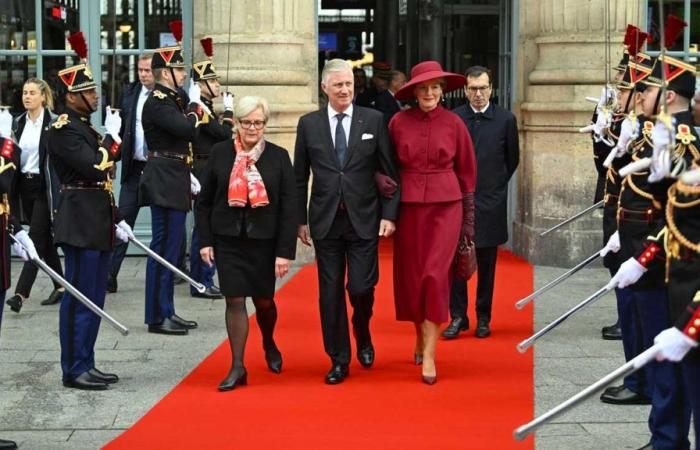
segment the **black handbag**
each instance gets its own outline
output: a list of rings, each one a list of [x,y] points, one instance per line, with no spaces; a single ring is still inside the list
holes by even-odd
[[[476,258],[475,245],[473,241],[468,241],[466,236],[464,236],[459,240],[453,264],[454,275],[458,278],[463,279],[466,281],[470,279],[477,269],[477,262]]]

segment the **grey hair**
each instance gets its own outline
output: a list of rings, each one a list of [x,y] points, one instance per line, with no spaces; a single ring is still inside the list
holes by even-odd
[[[245,96],[240,98],[233,109],[235,119],[240,119],[250,114],[261,107],[265,121],[269,120],[269,108],[267,100],[265,98],[257,96]]]
[[[334,73],[347,71],[352,74],[352,67],[345,59],[336,58],[327,61],[324,66],[321,76],[322,83],[326,83],[331,73]]]

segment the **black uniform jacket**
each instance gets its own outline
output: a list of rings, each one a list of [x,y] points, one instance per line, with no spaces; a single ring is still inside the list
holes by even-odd
[[[90,125],[89,117],[83,116],[67,107],[66,113],[61,115],[51,123],[49,133],[49,153],[52,164],[62,184],[58,206],[54,221],[54,241],[57,245],[66,244],[74,247],[104,251],[112,251],[114,244],[114,224],[119,221],[109,180],[109,172],[119,156],[119,146],[110,135],[103,137]]]
[[[218,115],[214,113],[213,104],[210,100],[203,98],[204,103],[212,113],[207,124],[201,124],[199,134],[192,144],[194,158],[192,171],[201,183],[203,182],[204,170],[207,164],[207,159],[213,146],[217,143],[231,138],[233,133],[232,128],[233,124],[232,119],[233,115],[231,111],[225,111],[220,122]]]
[[[294,164],[297,185],[298,219],[300,224],[309,224],[312,239],[322,239],[327,235],[341,202],[345,205],[349,219],[357,235],[363,239],[377,239],[380,218],[395,221],[398,215],[400,195],[398,190],[390,199],[379,195],[374,178],[375,172],[380,171],[395,180],[399,180],[395,154],[383,116],[380,112],[354,105],[345,164],[341,167],[331,136],[327,108],[303,115],[298,122]],[[313,170],[313,180],[307,217],[308,181]]]
[[[508,183],[519,163],[519,143],[516,117],[511,112],[491,102],[484,114],[477,116],[468,104],[460,106],[453,111],[465,122],[473,142],[477,164],[477,181],[475,193],[475,236],[474,240],[476,247],[492,247],[505,243],[508,239],[507,206]]]
[[[60,193],[60,182],[55,171],[50,163],[50,159],[48,153],[48,143],[49,125],[51,121],[57,117],[49,110],[45,108],[42,129],[39,145],[39,163],[40,175],[42,183],[42,189],[46,194],[52,218],[57,206]],[[19,176],[15,176],[10,191],[10,199],[13,215],[19,219],[24,223],[28,223],[27,212],[21,210],[21,204],[17,190],[18,186]],[[13,133],[16,141],[18,144],[25,128],[27,119],[27,113],[25,112],[16,118],[13,122]],[[22,168],[18,166],[16,173],[19,174]]]
[[[13,140],[0,137],[0,192],[3,202],[3,210],[0,216],[0,226],[3,232],[0,236],[0,290],[5,291],[10,287],[10,249],[12,242],[7,233],[14,234],[22,229],[20,223],[9,210],[4,209],[9,206],[9,200],[6,201],[15,173],[19,171],[21,159],[21,149],[11,141]]]
[[[658,234],[658,230],[663,228],[663,220],[666,208],[666,193],[672,181],[670,178],[657,183],[648,183],[649,170],[628,175],[622,182],[618,208],[618,226],[621,243],[621,248],[619,252],[619,260],[624,261],[631,257],[636,257],[643,250],[647,237],[654,234]],[[657,264],[650,267],[638,282],[631,286],[632,289],[665,289],[665,271],[662,265]],[[674,114],[676,122],[676,132],[683,128],[695,138],[694,142],[698,142],[694,129],[691,112],[686,111]],[[653,156],[653,147],[651,141],[647,140],[632,157],[633,160]],[[682,152],[681,156],[689,165],[695,157],[690,149],[680,145],[677,150]],[[623,218],[630,210],[634,216],[631,220]],[[648,214],[648,220],[644,220],[644,214]]]
[[[154,205],[167,208],[185,211],[190,210],[190,167],[189,160],[191,144],[199,135],[200,125],[205,119],[201,107],[191,103],[185,110],[185,101],[177,92],[157,83],[144,105],[142,113],[142,124],[149,151],[149,159],[140,178],[139,193],[139,204],[143,206]]]
[[[265,142],[265,148],[256,166],[263,180],[270,203],[266,206],[253,208],[248,205],[244,207],[232,207],[228,205],[228,190],[230,175],[235,159],[233,138],[214,145],[205,170],[204,180],[195,211],[201,248],[212,246],[216,235],[233,236],[240,236],[245,225],[246,237],[254,239],[276,239],[276,256],[288,259],[295,259],[298,221],[296,215],[297,201],[296,197],[294,173],[288,151],[270,142]]]

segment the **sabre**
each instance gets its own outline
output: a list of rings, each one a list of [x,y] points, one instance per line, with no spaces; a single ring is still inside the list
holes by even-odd
[[[517,309],[521,309],[533,300],[564,281],[598,258],[600,256],[600,252],[596,252],[569,270],[539,289],[518,301],[515,305]]]
[[[206,288],[203,284],[196,281],[158,254],[152,250],[147,246],[135,238],[129,237],[129,241],[133,243],[142,250],[149,256],[165,267],[179,277],[185,280],[199,292],[202,293],[206,291]]]
[[[44,262],[41,258],[30,258],[31,262],[47,273],[47,275],[62,286],[72,295],[95,314],[106,321],[124,336],[128,335],[129,331],[127,328],[95,304],[76,288]],[[9,234],[10,238],[16,243],[18,244],[29,254],[27,248],[11,234]]]
[[[540,338],[559,325],[580,310],[589,304],[595,301],[614,289],[614,287],[606,285],[568,311],[566,313],[559,317],[532,336],[526,339],[517,345],[517,348],[522,354]]]
[[[579,212],[560,223],[542,232],[539,236],[542,237],[573,221],[599,208],[604,206],[604,200],[601,200],[593,205]]]
[[[514,432],[514,438],[519,441],[522,440],[542,425],[546,423],[580,403],[596,393],[617,379],[632,373],[643,367],[655,358],[660,349],[656,344],[628,362],[580,392],[541,415],[530,422],[517,428]]]

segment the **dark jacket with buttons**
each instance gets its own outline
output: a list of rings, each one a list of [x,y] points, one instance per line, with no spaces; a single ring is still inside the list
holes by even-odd
[[[246,237],[254,239],[275,239],[275,256],[290,259],[295,259],[298,221],[296,215],[297,202],[294,173],[288,152],[283,148],[269,142],[265,142],[265,148],[260,158],[255,165],[262,177],[269,200],[269,205],[253,208],[248,205],[244,207],[232,207],[228,205],[228,190],[230,175],[235,159],[235,150],[232,138],[214,145],[208,160],[195,212],[201,248],[213,246],[216,235],[231,236],[240,236],[244,226]]]

